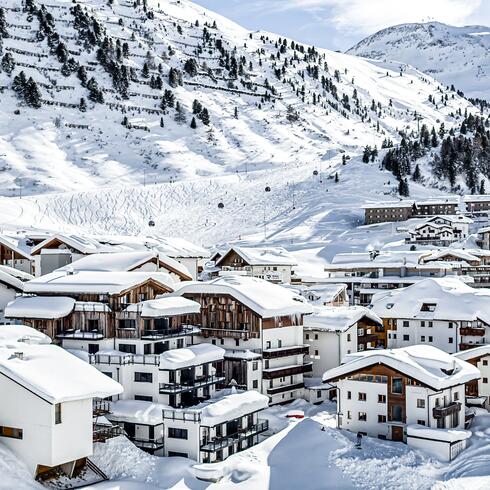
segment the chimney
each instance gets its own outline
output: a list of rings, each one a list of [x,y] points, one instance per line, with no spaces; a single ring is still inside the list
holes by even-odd
[[[23,360],[23,352],[19,351],[16,352],[15,351],[12,357],[13,358],[20,359],[18,360]]]

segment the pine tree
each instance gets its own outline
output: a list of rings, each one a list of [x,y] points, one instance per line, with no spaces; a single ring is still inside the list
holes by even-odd
[[[142,73],[142,77],[146,79],[149,78],[150,71],[149,70],[148,64],[145,62],[143,66]]]
[[[236,106],[234,109],[234,118],[237,119],[238,119],[238,109]]]
[[[85,99],[82,97],[80,100],[79,106],[79,110],[82,112],[86,112],[87,111],[87,107]]]
[[[163,128],[164,126],[164,120],[162,116],[160,119],[160,127]]]
[[[179,86],[183,84],[182,78],[182,74],[179,70],[174,68],[170,68],[169,75],[169,85],[174,88]]]
[[[193,102],[192,108],[193,110],[193,114],[198,115],[201,113],[202,109],[202,105],[199,101],[195,99]]]
[[[208,126],[210,123],[210,117],[207,108],[203,108],[199,116],[202,122],[205,126]]]
[[[483,178],[480,183],[479,190],[479,194],[485,194],[486,190],[485,192],[485,182]]]
[[[5,12],[3,8],[1,6],[0,9],[0,39],[3,38],[8,38],[9,36],[7,29],[7,24],[5,16]]]
[[[198,73],[198,65],[195,59],[194,58],[191,58],[187,59],[184,65],[184,69],[186,73],[187,73],[192,77],[196,76]]]
[[[434,127],[433,126],[431,133],[431,145],[434,149],[435,148],[439,145],[437,134]]]
[[[363,163],[369,163],[371,154],[371,150],[370,146],[367,145],[364,150],[363,153],[362,159]]]
[[[82,87],[85,87],[87,82],[87,74],[86,70],[84,66],[79,66],[78,70],[77,71],[77,76],[79,79],[81,83]]]
[[[15,67],[15,63],[11,53],[7,52],[3,57],[1,63],[2,70],[9,75],[12,73]]]
[[[16,75],[13,80],[12,84],[12,88],[17,95],[17,96],[23,100],[24,100],[25,96],[25,93],[27,85],[27,79],[25,75],[24,71],[22,71]]]
[[[180,125],[185,123],[186,121],[186,117],[184,111],[181,106],[179,102],[177,102],[176,105],[175,109],[176,111],[174,118],[175,121]]]
[[[104,101],[103,93],[102,92],[99,88],[97,83],[95,79],[92,77],[87,83],[87,88],[89,92],[89,97],[88,95],[89,100],[90,100],[97,103],[103,103]]]
[[[60,42],[56,48],[55,53],[59,62],[61,63],[65,63],[68,59],[69,53],[64,43]]]
[[[39,108],[42,106],[41,97],[41,93],[36,82],[31,77],[27,80],[24,98],[27,105],[33,108]]]
[[[290,123],[294,123],[298,122],[299,118],[299,114],[294,108],[292,105],[288,105],[287,110],[286,118]]]
[[[197,127],[197,123],[195,117],[193,117],[191,122],[190,126],[192,129],[196,129]]]
[[[421,174],[420,169],[418,164],[416,164],[414,172],[412,177],[413,181],[417,182],[421,180]]]
[[[335,183],[338,183],[339,181],[339,177],[337,171],[335,174]]]

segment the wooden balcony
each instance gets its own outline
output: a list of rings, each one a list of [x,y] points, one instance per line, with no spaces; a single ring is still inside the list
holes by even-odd
[[[231,338],[238,339],[247,340],[251,338],[258,338],[258,333],[254,333],[247,330],[234,330],[230,329],[210,328],[198,327],[201,331],[201,335],[205,338],[213,337],[224,338]]]
[[[482,345],[486,345],[482,342],[480,343],[461,343],[459,344],[459,348],[461,351],[470,349],[481,346]]]
[[[73,330],[66,330],[62,331],[55,336],[58,338],[63,339],[86,340],[100,340],[105,338],[105,331],[101,330],[93,330],[87,331],[77,330],[71,329]]]
[[[264,359],[271,359],[291,356],[300,355],[307,355],[309,352],[309,346],[295,346],[293,347],[288,347],[275,349],[271,349],[263,350],[262,354]]]
[[[460,330],[460,335],[463,336],[479,336],[481,337],[485,335],[485,328],[469,327],[461,327]]]
[[[110,406],[110,402],[106,400],[94,399],[93,402],[93,416],[95,417],[103,415],[106,415],[111,413]]]
[[[290,366],[279,368],[263,369],[263,379],[275,379],[283,377],[312,372],[312,363],[311,362],[300,365]]]
[[[122,435],[124,435],[124,431],[122,427],[117,425],[112,426],[100,424],[94,424],[93,429],[93,442],[105,442],[109,439]]]
[[[201,445],[200,450],[204,452],[215,452],[236,444],[238,444],[252,436],[256,436],[268,430],[268,420],[259,420],[257,424],[244,429],[240,429],[238,432],[219,438],[214,439]]]
[[[220,375],[211,375],[209,376],[203,376],[194,380],[190,380],[189,382],[179,383],[160,383],[159,388],[160,394],[173,394],[187,392],[196,390],[203,387],[221,383],[225,382],[225,377]]]
[[[455,402],[443,407],[434,407],[433,410],[433,417],[437,419],[446,417],[447,416],[461,411],[461,403],[457,402]]]

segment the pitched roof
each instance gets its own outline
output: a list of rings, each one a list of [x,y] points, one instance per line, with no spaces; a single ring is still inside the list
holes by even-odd
[[[177,289],[173,295],[183,295],[187,293],[206,294],[219,294],[230,295],[264,318],[305,313],[312,313],[312,307],[305,299],[293,291],[283,287],[258,278],[233,275],[229,275],[207,282],[187,282],[174,285]]]
[[[173,280],[167,273],[159,272],[104,272],[82,271],[71,274],[66,271],[57,271],[36,278],[24,284],[24,291],[30,293],[67,293],[80,294],[84,293],[91,294],[118,294],[151,280],[155,281],[165,288],[171,291],[173,290]]]
[[[453,275],[439,278],[428,278],[408,287],[375,294],[372,299],[372,311],[382,318],[425,318],[429,319],[474,321],[478,319],[490,324],[490,289],[480,288],[476,289],[469,286]],[[434,311],[421,311],[423,304],[436,304]]]
[[[96,398],[104,398],[122,393],[122,386],[87,363],[74,356],[65,350],[55,345],[44,343],[37,343],[35,338],[29,342],[16,340],[16,334],[5,333],[6,328],[11,328],[13,333],[18,326],[13,325],[0,327],[0,373],[52,404],[83,399]],[[25,327],[21,327],[23,338],[26,334]],[[20,357],[17,353],[23,353]],[[3,340],[1,334],[4,334]]]
[[[215,265],[220,265],[221,263],[229,253],[234,252],[240,256],[248,265],[279,265],[292,266],[297,265],[296,260],[291,256],[287,250],[281,247],[235,247],[237,246],[231,248],[221,256]]]
[[[127,272],[132,271],[154,260],[158,261],[159,267],[162,267],[176,274],[183,280],[191,280],[192,277],[187,268],[174,259],[150,250],[143,250],[139,251],[122,252],[104,253],[96,253],[82,257],[74,262],[57,269],[60,271],[76,271]]]
[[[83,254],[89,254],[113,251],[113,249],[102,244],[95,239],[87,236],[82,236],[73,234],[67,235],[58,233],[46,239],[32,248],[31,253],[32,255],[36,255],[41,252],[41,250],[47,247],[53,242],[58,241],[65,244],[69,247],[78,251]]]
[[[480,378],[480,372],[476,367],[435,347],[426,345],[415,345],[398,349],[370,350],[348,355],[343,359],[341,365],[325,372],[322,381],[327,382],[344,377],[353,372],[375,365],[382,364],[419,381],[433,389],[438,390],[464,383]]]
[[[32,258],[30,254],[18,247],[18,243],[14,243],[14,239],[10,237],[0,235],[0,244],[4,245],[5,247],[9,248],[19,255],[28,260],[32,260]]]
[[[339,332],[344,332],[363,318],[366,318],[376,324],[382,325],[382,320],[373,312],[369,309],[361,306],[341,306],[337,307],[329,306],[315,306],[312,314],[304,317],[304,330],[317,330]]]
[[[453,354],[453,356],[466,361],[477,358],[485,356],[490,356],[490,344],[484,344],[473,348],[458,352]]]
[[[21,296],[8,303],[5,309],[5,317],[10,318],[53,319],[57,319],[66,317],[72,312],[75,306],[75,299],[61,296],[56,297],[42,296]]]

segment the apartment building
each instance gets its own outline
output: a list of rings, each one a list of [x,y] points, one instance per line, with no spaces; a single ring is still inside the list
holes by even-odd
[[[464,449],[471,433],[466,430],[465,403],[465,385],[479,378],[481,374],[475,366],[428,345],[414,345],[398,349],[365,351],[345,356],[342,365],[327,371],[323,376],[323,382],[336,385],[337,393],[337,415],[338,427],[353,432],[380,438],[403,442],[425,451],[439,459],[447,461],[451,460]]]

